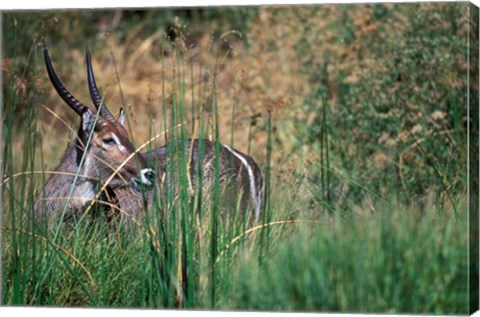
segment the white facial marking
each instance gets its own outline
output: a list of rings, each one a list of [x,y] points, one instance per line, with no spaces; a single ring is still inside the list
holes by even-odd
[[[126,152],[126,148],[121,144],[120,140],[115,133],[111,133],[112,137],[115,141],[115,142],[117,145],[120,151],[120,152],[124,153]]]
[[[154,171],[153,170],[149,168],[146,168],[141,170],[140,175],[141,179],[140,179],[142,183],[149,186],[153,185],[152,181],[148,179],[145,175],[148,173],[154,173]]]
[[[257,190],[255,184],[255,180],[253,171],[250,165],[245,158],[240,155],[233,150],[229,146],[222,144],[223,146],[239,159],[246,168],[249,176],[250,193],[254,206],[255,220],[258,221],[260,213],[261,201],[261,193],[256,193]]]

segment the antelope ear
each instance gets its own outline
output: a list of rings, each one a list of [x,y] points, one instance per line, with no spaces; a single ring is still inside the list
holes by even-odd
[[[95,114],[89,109],[87,109],[82,115],[82,128],[84,132],[88,134],[89,133],[94,130],[95,124]]]
[[[125,116],[125,112],[124,112],[123,108],[120,108],[120,110],[117,121],[122,125],[124,125]]]

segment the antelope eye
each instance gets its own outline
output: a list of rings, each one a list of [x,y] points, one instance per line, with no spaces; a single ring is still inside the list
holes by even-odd
[[[111,137],[105,137],[107,138],[103,138],[102,140],[104,144],[109,145],[114,145],[116,143],[114,139]]]

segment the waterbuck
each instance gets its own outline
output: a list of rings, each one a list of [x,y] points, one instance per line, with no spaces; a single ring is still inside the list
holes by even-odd
[[[57,170],[74,174],[80,169],[80,174],[87,177],[80,177],[72,196],[78,197],[72,207],[76,209],[83,209],[97,193],[102,180],[110,176],[117,168],[121,167],[107,186],[106,200],[115,205],[115,209],[132,216],[136,215],[153,204],[154,191],[150,190],[142,193],[139,191],[154,187],[159,197],[165,197],[165,191],[178,191],[179,182],[177,172],[181,153],[186,157],[188,183],[193,190],[201,188],[204,193],[211,192],[217,174],[220,185],[222,206],[240,207],[242,209],[250,208],[254,212],[250,219],[259,220],[261,205],[262,177],[259,167],[252,158],[226,145],[203,139],[176,140],[162,147],[140,154],[135,152],[123,125],[124,114],[121,109],[118,119],[113,116],[104,101],[96,85],[90,55],[87,48],[87,75],[90,94],[98,115],[97,124],[92,127],[95,116],[88,108],[76,100],[62,85],[53,71],[48,53],[45,48],[45,59],[50,78],[59,95],[82,117],[82,123],[79,130],[77,140],[69,145]],[[35,205],[36,211],[44,203],[48,214],[64,206],[64,200],[55,200],[59,196],[67,197],[74,176],[55,174],[50,178]],[[80,168],[80,162],[84,152],[84,146],[93,128],[92,140],[87,146],[84,164]],[[122,160],[131,157],[124,166]],[[99,170],[105,174],[98,175]]]
[[[152,169],[147,167],[147,162],[143,156],[136,153],[125,129],[121,123],[123,115],[121,110],[118,121],[106,107],[97,107],[97,112],[93,111],[75,98],[60,81],[53,68],[47,48],[44,48],[44,56],[48,74],[51,82],[59,95],[81,118],[81,123],[75,138],[69,142],[61,160],[56,169],[36,198],[34,209],[36,218],[44,216],[51,219],[65,208],[69,210],[82,210],[94,199],[104,182],[111,178],[106,187],[106,196],[114,189],[122,187],[131,187],[137,189],[142,185],[152,187],[155,180],[155,173]],[[92,68],[88,66],[88,78],[93,78]],[[87,49],[87,60],[90,65],[90,57]]]

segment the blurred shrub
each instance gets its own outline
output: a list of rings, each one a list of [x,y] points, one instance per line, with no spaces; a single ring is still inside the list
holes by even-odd
[[[431,217],[415,217],[407,210],[393,208],[365,221],[343,222],[334,222],[318,230],[315,226],[311,232],[304,227],[291,239],[284,240],[271,247],[269,256],[261,263],[255,263],[251,257],[245,256],[237,260],[231,279],[231,288],[224,294],[227,299],[227,308],[233,310],[330,312],[406,313],[462,314],[468,311],[468,288],[465,282],[468,273],[467,248],[468,233],[460,227],[466,224],[466,215],[459,216],[458,227],[452,224],[453,220],[434,221]]]
[[[278,63],[285,69],[303,74],[301,79],[276,88],[279,92],[295,91],[294,105],[289,111],[296,121],[293,125],[283,127],[286,131],[280,141],[284,150],[305,153],[308,161],[319,162],[327,149],[324,133],[328,133],[329,166],[339,168],[361,183],[382,194],[398,193],[399,198],[416,199],[433,190],[446,200],[451,193],[464,193],[466,184],[466,116],[468,83],[467,70],[474,65],[467,62],[469,10],[467,4],[453,3],[425,3],[421,4],[332,5],[261,8],[259,15],[250,28],[250,37],[255,39],[252,49],[270,57],[269,63]],[[332,178],[328,188],[338,197],[349,194],[360,199],[361,188],[344,186],[345,180]],[[325,171],[317,164],[312,164],[308,172],[311,180],[317,184]],[[473,88],[478,97],[478,85]],[[322,115],[326,106],[326,120]]]

